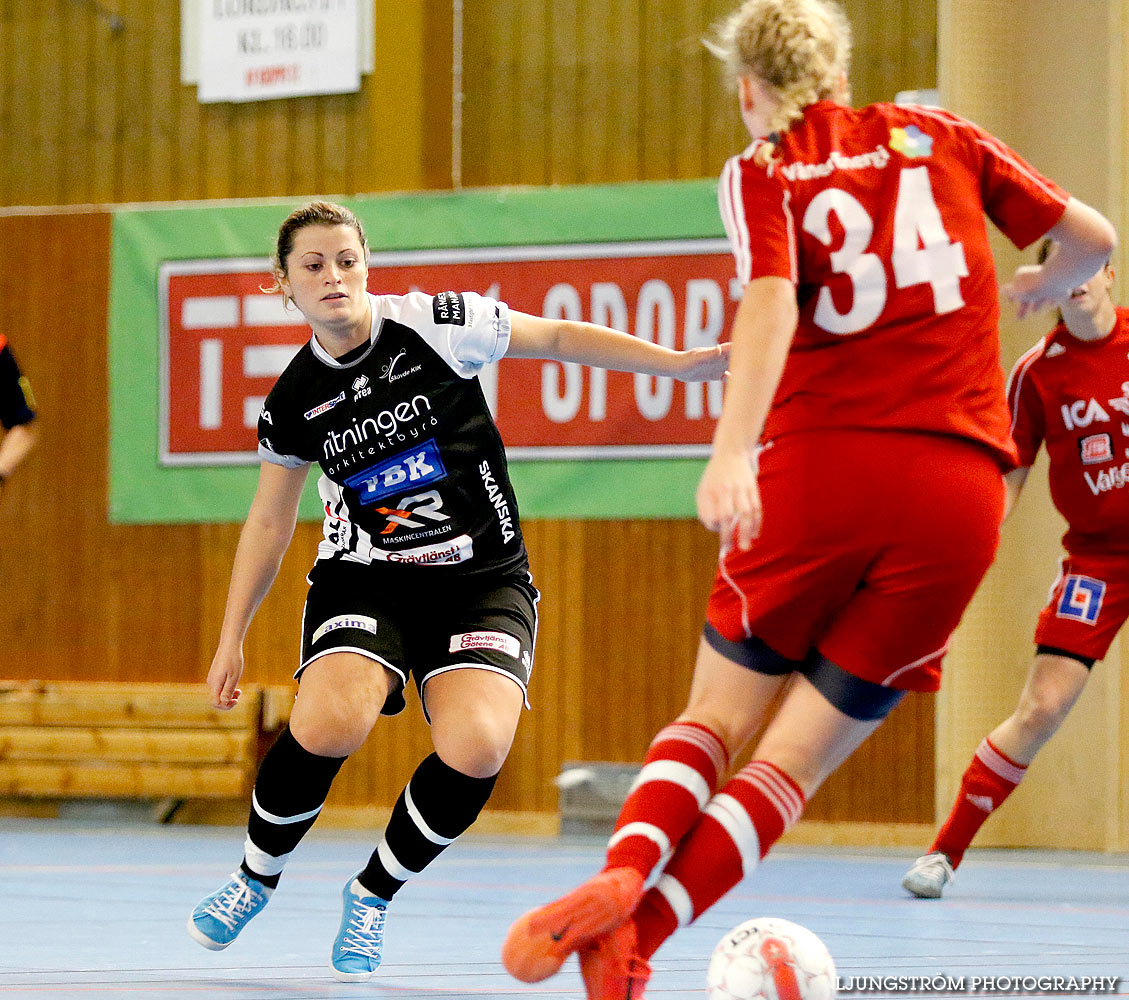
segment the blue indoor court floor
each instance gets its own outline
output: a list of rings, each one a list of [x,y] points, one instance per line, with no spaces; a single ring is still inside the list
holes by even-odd
[[[603,840],[465,837],[398,895],[389,914],[385,965],[371,983],[347,985],[333,981],[325,964],[340,915],[340,887],[366,860],[373,843],[358,831],[314,831],[299,848],[273,900],[227,951],[208,953],[188,937],[184,926],[192,905],[220,885],[241,857],[242,830],[225,828],[0,819],[0,998],[94,998],[240,1000],[497,998],[583,998],[575,960],[559,976],[539,985],[517,984],[500,967],[499,945],[511,920],[599,869]],[[942,901],[911,900],[898,883],[913,853],[789,848],[773,854],[758,872],[695,925],[676,936],[655,957],[649,1000],[704,998],[705,967],[712,947],[725,930],[751,916],[776,915],[807,925],[824,939],[836,959],[839,977],[945,977],[964,986],[928,993],[933,997],[997,995],[973,986],[972,977],[1121,976],[1111,995],[1129,996],[1129,858],[1120,856],[974,850]],[[877,997],[909,995],[892,984],[852,995]],[[1013,988],[1008,995],[1031,995],[1031,991]]]

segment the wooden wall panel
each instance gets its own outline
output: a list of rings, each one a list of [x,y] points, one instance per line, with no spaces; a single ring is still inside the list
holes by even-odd
[[[238,104],[198,104],[195,87],[180,84],[178,0],[135,0],[116,14],[109,6],[45,0],[36,4],[0,4],[0,146],[20,152],[0,162],[0,205],[68,205],[365,192],[449,186],[451,179],[451,100],[452,6],[448,0],[376,0],[376,67],[356,94]],[[523,4],[469,0],[465,3],[463,181],[468,185],[573,183],[711,176],[747,141],[719,68],[699,41],[734,0],[532,0]],[[891,98],[898,89],[932,85],[935,77],[935,5],[851,0],[845,5],[855,25],[854,89],[858,101]]]
[[[735,0],[544,0],[527,4],[501,4],[485,0],[465,0],[464,181],[469,185],[670,179],[717,175],[725,159],[749,143],[736,111],[735,97],[717,64],[700,43],[712,25],[736,6]],[[936,4],[881,3],[876,0],[848,0],[843,4],[853,24],[855,41],[851,80],[856,103],[893,99],[897,91],[936,86]],[[543,119],[549,121],[550,141],[540,139]]]
[[[0,147],[19,152],[0,161],[0,204],[36,206],[332,194],[447,186],[450,180],[451,6],[449,0],[375,0],[377,51],[375,72],[364,76],[359,93],[239,104],[199,104],[195,87],[180,84],[179,0],[133,0],[128,4],[81,4],[68,0],[38,0],[34,3],[0,3]]]

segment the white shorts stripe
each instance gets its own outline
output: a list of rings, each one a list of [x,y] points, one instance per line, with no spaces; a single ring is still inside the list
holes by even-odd
[[[704,812],[719,822],[736,847],[741,859],[743,876],[749,875],[760,861],[760,843],[758,834],[747,812],[738,800],[732,796],[724,793],[720,793],[710,800]]]
[[[668,835],[660,828],[652,824],[641,822],[633,822],[627,824],[613,834],[608,843],[608,848],[613,847],[625,839],[634,836],[640,836],[650,840],[658,847],[661,855],[670,853],[672,849]]]
[[[246,836],[244,847],[244,856],[249,869],[263,876],[273,876],[281,873],[290,855],[289,853],[279,856],[272,856],[263,851],[252,842],[249,836]]]
[[[386,870],[392,877],[400,881],[406,881],[418,873],[403,866],[394,855],[385,841],[381,840],[377,848],[378,857]]]
[[[629,794],[633,793],[643,784],[652,781],[664,781],[676,784],[684,788],[694,796],[698,803],[699,808],[703,808],[710,798],[711,790],[700,773],[692,767],[675,761],[659,760],[645,765],[639,773],[631,787]]]
[[[886,687],[890,687],[893,680],[903,673],[912,670],[933,659],[946,653],[950,640],[947,640],[943,646],[892,672],[881,682],[881,686]]]
[[[252,806],[257,815],[268,823],[279,825],[286,825],[301,822],[317,816],[322,809],[321,805],[311,810],[292,816],[279,816],[263,809],[257,799],[254,790],[252,796]]]
[[[404,789],[405,803],[410,817],[417,828],[428,841],[440,846],[446,846],[454,842],[454,838],[446,838],[434,832],[428,825],[415,805],[411,796],[410,783]]]
[[[691,922],[694,916],[692,900],[684,886],[672,876],[664,873],[657,882],[655,888],[664,898],[670,906],[680,927],[684,926]]]

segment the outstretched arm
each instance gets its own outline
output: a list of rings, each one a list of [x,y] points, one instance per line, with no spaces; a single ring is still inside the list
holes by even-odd
[[[729,344],[722,344],[683,351],[676,351],[597,324],[543,318],[510,310],[511,336],[507,357],[534,358],[578,363],[613,370],[672,377],[685,381],[708,381],[722,378],[728,365]]]
[[[1042,265],[1018,267],[1013,279],[1001,289],[1005,297],[1017,304],[1017,317],[1021,318],[1047,305],[1062,301],[1074,289],[1088,281],[1108,262],[1116,243],[1116,231],[1110,222],[1093,208],[1071,197],[1062,216],[1047,234],[1056,244],[1055,250]]]
[[[237,546],[218,647],[207,677],[209,699],[214,708],[231,709],[237,702],[240,692],[237,686],[243,671],[242,643],[255,612],[270,589],[295,528],[298,506],[308,472],[308,464],[292,469],[263,461],[261,465],[258,488]]]

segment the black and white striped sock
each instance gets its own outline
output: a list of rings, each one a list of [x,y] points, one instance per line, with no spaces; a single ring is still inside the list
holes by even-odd
[[[291,853],[315,821],[327,797],[333,780],[346,759],[316,755],[303,748],[286,727],[265,756],[257,777],[252,797],[242,870],[271,889],[277,886],[284,866]]]
[[[434,752],[421,763],[397,800],[383,838],[358,878],[366,889],[387,901],[408,879],[419,873],[474,822],[492,793],[497,777],[477,778],[466,775],[448,766]]]

